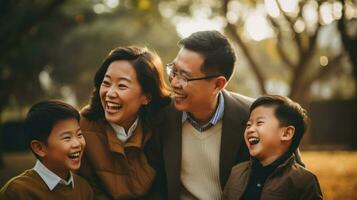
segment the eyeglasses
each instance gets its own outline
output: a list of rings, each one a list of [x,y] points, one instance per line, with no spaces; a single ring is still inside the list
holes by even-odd
[[[203,77],[193,78],[188,78],[178,73],[173,69],[174,63],[168,63],[170,64],[166,64],[166,71],[168,75],[170,83],[175,77],[179,83],[183,86],[187,86],[187,83],[191,81],[201,80],[205,80],[217,77],[222,75],[212,75]]]

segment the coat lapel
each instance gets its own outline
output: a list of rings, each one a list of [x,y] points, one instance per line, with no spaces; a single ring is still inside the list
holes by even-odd
[[[222,189],[223,189],[231,171],[232,166],[236,164],[237,157],[241,156],[243,155],[238,155],[239,150],[244,143],[244,136],[243,138],[245,128],[244,124],[247,120],[248,114],[245,108],[247,106],[232,97],[230,93],[226,91],[223,91],[225,105],[223,118],[222,121],[222,131],[220,153],[220,181]]]
[[[176,111],[172,104],[167,114],[167,119],[164,121],[166,122],[163,126],[163,154],[165,162],[166,175],[167,177],[168,199],[178,199],[179,195],[180,187],[180,182],[181,160],[181,155],[182,139],[181,135],[182,125],[182,112]]]

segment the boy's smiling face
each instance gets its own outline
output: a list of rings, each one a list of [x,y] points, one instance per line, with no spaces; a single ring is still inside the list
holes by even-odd
[[[56,174],[63,179],[67,179],[69,170],[75,170],[79,169],[80,165],[81,159],[85,145],[85,141],[81,131],[77,119],[72,118],[68,119],[57,121],[53,127],[46,144],[42,144],[42,150],[38,153],[41,158],[41,162],[50,170]]]
[[[281,126],[279,121],[275,115],[275,106],[258,106],[251,112],[250,116],[244,135],[246,144],[249,150],[251,156],[256,158],[264,165],[269,164],[276,159],[286,151],[288,146],[290,145],[291,135],[287,137],[286,131],[288,127]]]

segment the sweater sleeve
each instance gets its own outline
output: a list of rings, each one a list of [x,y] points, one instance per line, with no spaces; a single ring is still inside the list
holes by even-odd
[[[16,182],[8,182],[0,191],[0,199],[3,200],[24,200],[29,198],[29,194],[22,190],[23,186],[20,185],[22,184],[16,184]]]

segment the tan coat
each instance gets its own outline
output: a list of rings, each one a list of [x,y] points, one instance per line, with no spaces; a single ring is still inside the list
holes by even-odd
[[[142,124],[140,121],[132,137],[124,144],[118,139],[112,127],[105,121],[90,121],[82,117],[80,124],[82,130],[87,144],[84,155],[79,174],[86,178],[92,186],[97,199],[129,199],[140,198],[147,194],[150,189],[154,179],[156,172],[150,165],[143,148],[151,136],[150,132],[143,132]]]
[[[293,154],[289,159],[279,166],[277,168],[267,179],[263,187],[260,200],[322,200],[322,195],[318,181],[315,175],[307,170],[295,161],[295,157]],[[251,172],[251,160],[237,165],[231,169],[232,171],[224,190],[223,199],[228,200],[239,200],[242,196],[247,186]]]

